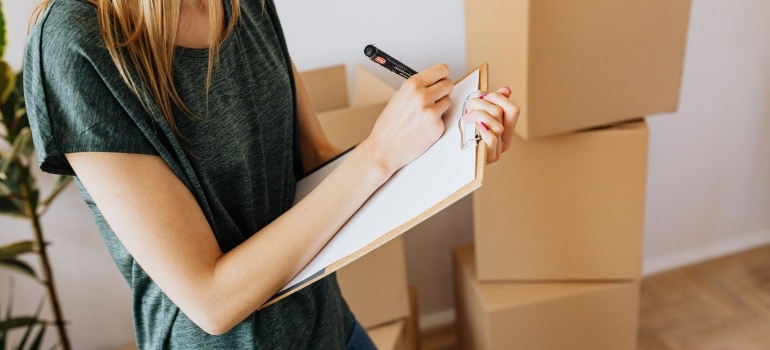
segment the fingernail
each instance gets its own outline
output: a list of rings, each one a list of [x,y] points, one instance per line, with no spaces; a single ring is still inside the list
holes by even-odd
[[[487,94],[488,93],[485,93],[481,95],[480,94],[479,99],[484,99]]]
[[[489,131],[490,129],[488,125],[484,122],[480,122],[481,126],[486,130]]]

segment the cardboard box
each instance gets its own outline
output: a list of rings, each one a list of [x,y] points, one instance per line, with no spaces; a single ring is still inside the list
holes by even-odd
[[[378,350],[406,350],[406,327],[407,323],[406,319],[401,319],[388,324],[373,328],[367,330],[367,333]]]
[[[473,194],[474,222],[478,277],[482,281],[546,280],[627,280],[641,278],[648,136],[647,124],[641,121],[588,131],[528,141],[515,137],[510,149],[499,162],[487,167],[483,186]]]
[[[344,64],[332,66],[300,72],[300,75],[308,91],[314,108],[318,113],[331,110],[346,108],[350,106],[348,94],[346,71]]]
[[[357,319],[364,328],[370,328],[410,316],[410,299],[407,279],[406,264],[403,236],[399,236],[387,243],[337,271],[337,277],[343,296]]]
[[[332,143],[345,149],[349,148],[363,141],[370,133],[379,115],[382,111],[386,104],[384,102],[371,105],[357,106],[318,113],[318,118],[322,128],[329,139]]]
[[[395,92],[396,89],[383,80],[382,80],[370,71],[360,66],[357,66],[355,76],[354,87],[351,102],[351,106],[363,106],[377,104],[389,101]]]
[[[420,332],[418,323],[419,315],[417,307],[417,300],[416,289],[413,285],[409,287],[410,305],[410,314],[407,318],[398,320],[387,324],[367,329],[367,333],[375,344],[378,349],[416,350],[420,349]]]
[[[636,350],[639,301],[639,281],[607,283],[532,283],[520,282],[488,283],[478,282],[475,276],[474,249],[471,244],[454,250],[453,259],[458,337],[462,348],[475,350],[492,349],[560,350],[567,349],[616,350]]]
[[[470,68],[484,62],[489,62],[491,89],[511,84],[514,98],[522,109],[516,132],[525,139],[554,135],[633,119],[650,114],[676,111],[679,100],[691,0],[612,1],[600,0],[569,1],[565,0],[465,0],[467,63]]]
[[[419,321],[420,314],[419,310],[417,290],[416,286],[410,285],[409,288],[410,310],[410,314],[406,321],[405,330],[405,340],[403,349],[412,350],[417,350],[421,348],[421,331]]]

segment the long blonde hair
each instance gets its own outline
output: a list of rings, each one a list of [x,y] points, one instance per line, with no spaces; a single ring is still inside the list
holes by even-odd
[[[179,96],[173,79],[173,64],[182,0],[87,0],[97,7],[98,25],[109,53],[124,81],[146,106],[148,102],[140,92],[140,87],[146,88],[151,98],[157,105],[174,132],[179,136],[179,132],[172,114],[172,107],[176,106],[186,113],[192,114]],[[208,48],[209,52],[207,83],[207,89],[210,83],[212,70],[218,59],[220,45],[225,37],[231,33],[239,16],[239,0],[232,0],[232,15],[226,27],[223,31],[223,7],[214,5],[223,0],[200,0],[205,2],[209,10],[210,27]],[[33,13],[32,22],[34,23],[53,0],[42,0]],[[134,68],[139,81],[135,81],[130,73],[129,66]]]

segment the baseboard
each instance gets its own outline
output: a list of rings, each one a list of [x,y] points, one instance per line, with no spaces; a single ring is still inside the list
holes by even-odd
[[[663,255],[645,258],[643,264],[643,273],[645,276],[685,266],[731,254],[736,253],[760,246],[770,244],[770,229],[757,231],[755,233],[743,235],[705,244],[685,250]]]

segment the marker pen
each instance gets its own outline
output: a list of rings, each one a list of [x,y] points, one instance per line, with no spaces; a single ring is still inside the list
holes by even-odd
[[[409,78],[412,75],[417,73],[417,72],[384,52],[373,45],[367,45],[364,50],[364,54],[373,61],[395,73],[405,78]]]

